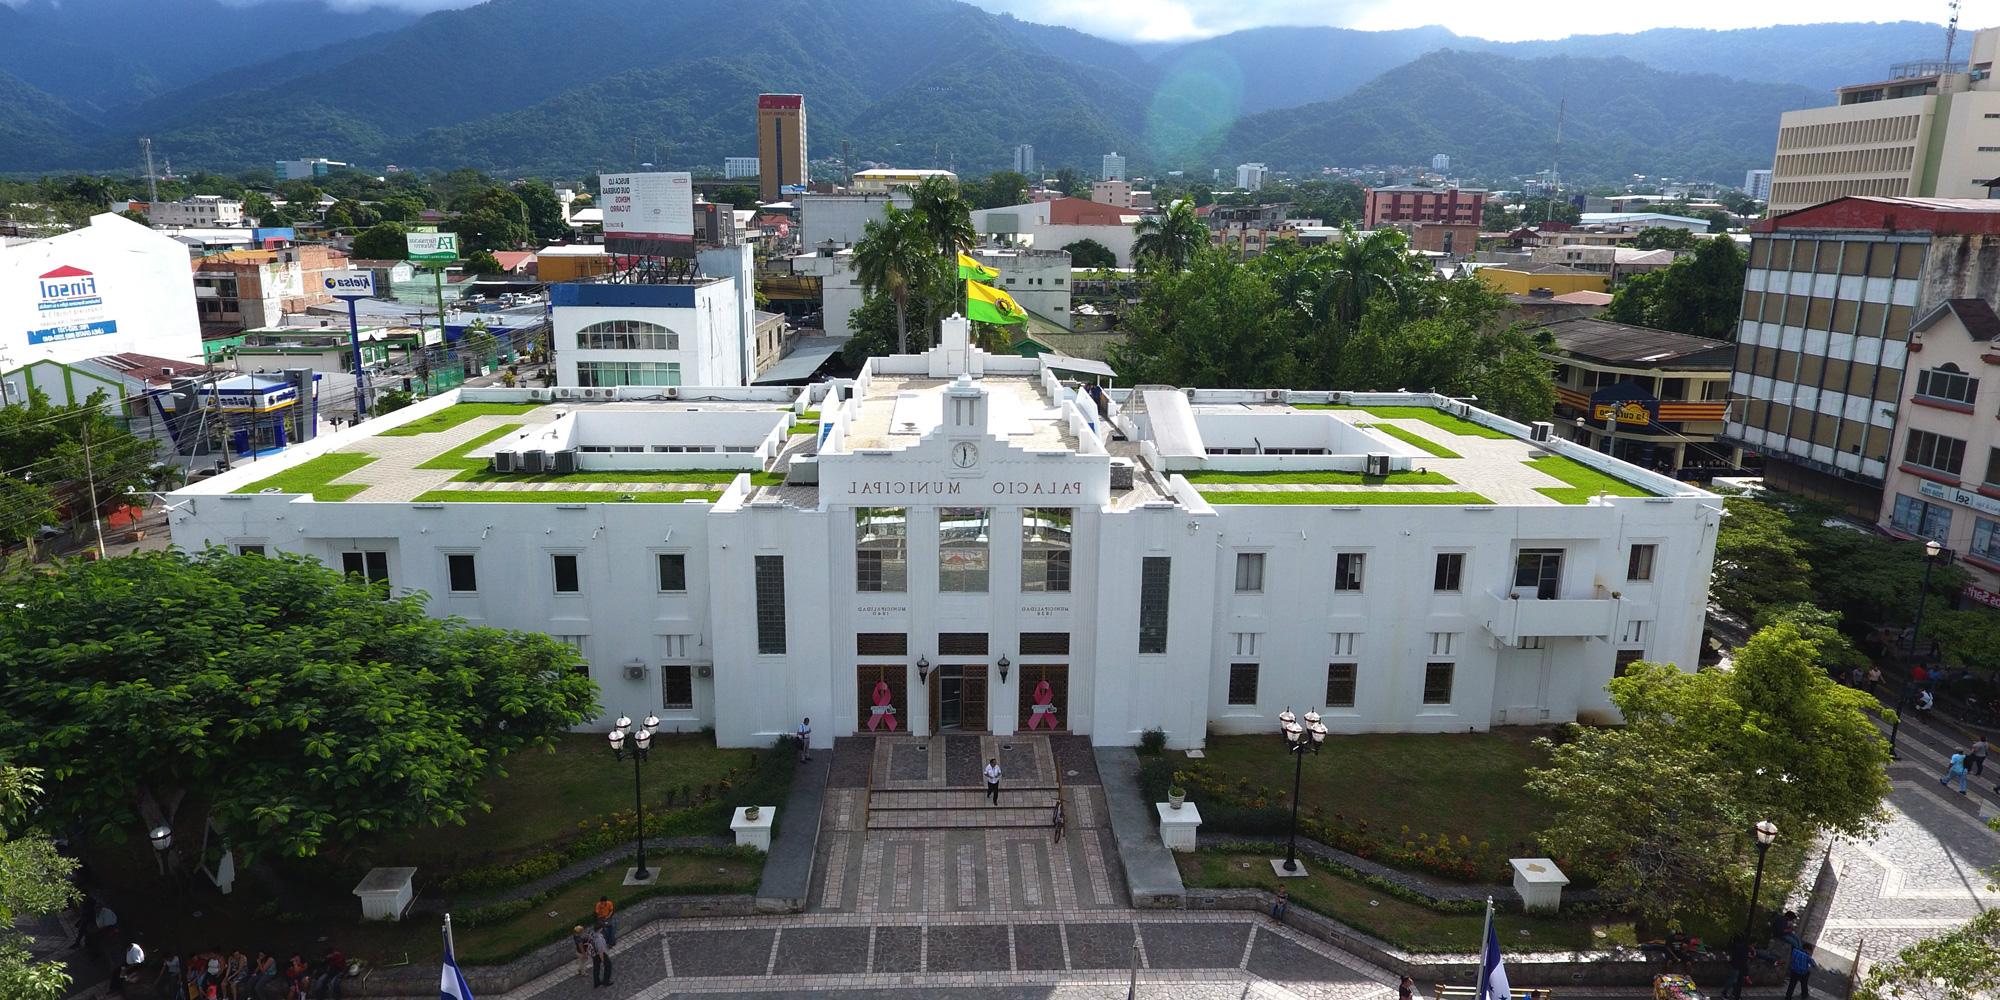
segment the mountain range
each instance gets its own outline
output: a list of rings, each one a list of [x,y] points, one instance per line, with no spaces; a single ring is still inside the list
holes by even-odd
[[[1779,111],[1828,102],[1825,89],[1942,47],[1937,27],[1918,23],[1805,25],[1718,32],[1677,29],[1510,44],[1465,38],[1439,27],[1377,32],[1332,28],[1264,28],[1178,45],[1129,45],[943,0],[497,0],[420,17],[384,8],[348,9],[320,0],[0,0],[0,35],[14,40],[0,80],[0,171],[131,170],[142,134],[180,169],[239,169],[306,155],[362,163],[570,176],[647,162],[710,166],[754,151],[752,104],[759,91],[805,92],[812,152],[829,158],[850,142],[854,160],[951,167],[971,175],[1008,166],[1013,145],[1032,142],[1043,165],[1093,168],[1102,152],[1124,151],[1138,170],[1201,169],[1255,159],[1284,169],[1422,162],[1443,151],[1464,171],[1491,178],[1544,168],[1559,155],[1565,177],[1607,179],[1637,172],[1732,179],[1770,161]],[[1557,117],[1565,122],[1562,153],[1554,144]]]

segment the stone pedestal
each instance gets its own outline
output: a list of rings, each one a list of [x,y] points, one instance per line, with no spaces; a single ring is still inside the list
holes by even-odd
[[[1553,912],[1559,909],[1562,889],[1570,882],[1552,860],[1544,858],[1509,859],[1514,875],[1514,888],[1521,900],[1524,910],[1531,912],[1545,911]]]
[[[1172,807],[1168,802],[1155,803],[1159,817],[1160,835],[1164,846],[1172,851],[1190,852],[1196,850],[1197,831],[1202,821],[1197,807],[1192,803],[1185,803],[1178,809]]]
[[[417,869],[413,867],[373,868],[354,889],[353,893],[361,900],[363,920],[399,921],[413,901],[413,877]]]
[[[775,818],[776,806],[757,806],[758,814],[754,819],[748,818],[747,813],[751,807],[737,807],[732,818],[731,825],[737,846],[749,846],[768,853],[770,848],[772,827]]]

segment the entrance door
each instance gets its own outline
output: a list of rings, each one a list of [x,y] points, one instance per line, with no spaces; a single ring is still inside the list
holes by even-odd
[[[984,731],[987,727],[987,693],[986,670],[985,665],[943,665],[934,671],[930,681],[933,728],[939,731]]]
[[[941,730],[955,730],[961,728],[963,716],[963,683],[962,668],[954,666],[944,666],[939,669],[937,679],[937,728]]]
[[[1069,727],[1067,704],[1067,664],[1026,664],[1020,668],[1018,729],[1022,731],[1067,731]]]

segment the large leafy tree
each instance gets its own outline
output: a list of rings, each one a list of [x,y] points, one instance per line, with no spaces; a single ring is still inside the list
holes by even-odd
[[[1192,200],[1178,199],[1169,204],[1163,214],[1142,216],[1134,225],[1135,238],[1132,250],[1135,260],[1176,272],[1185,270],[1198,251],[1211,245],[1211,236],[1206,224],[1199,218]]]
[[[539,244],[545,244],[568,236],[572,229],[563,219],[561,202],[551,184],[538,178],[516,182],[511,189],[525,207],[530,235]]]
[[[1663,226],[1643,227],[1636,235],[1632,244],[1634,248],[1642,250],[1672,249],[1677,250],[1690,250],[1694,248],[1699,238],[1692,232],[1677,227]]]
[[[1770,609],[1806,601],[1812,598],[1813,571],[1805,556],[1807,545],[1792,532],[1793,518],[1781,508],[1748,497],[1729,497],[1724,500],[1725,515],[1718,530],[1711,595],[1716,605],[1746,621],[1753,621]]]
[[[1027,201],[1029,184],[1028,178],[1017,172],[1009,170],[992,173],[983,182],[966,185],[965,193],[975,209],[986,209],[1022,204]]]
[[[74,902],[76,893],[68,879],[76,863],[58,853],[49,836],[26,825],[40,793],[38,770],[0,763],[0,995],[15,1000],[53,1000],[66,995],[70,977],[61,962],[36,962],[25,943],[14,931],[17,919],[57,913]]]
[[[1759,819],[1773,820],[1786,837],[1804,841],[1826,831],[1856,837],[1877,825],[1888,789],[1886,742],[1868,716],[1880,708],[1871,695],[1833,683],[1822,663],[1845,654],[1809,623],[1783,619],[1761,630],[1740,650],[1732,670],[1688,674],[1670,665],[1639,663],[1609,684],[1609,692],[1628,724],[1618,729],[1578,729],[1572,742],[1550,747],[1551,766],[1530,773],[1530,786],[1554,802],[1551,826],[1541,834],[1544,846],[1655,917],[1669,919],[1733,910],[1737,891],[1747,891],[1750,869],[1748,830]]]
[[[48,571],[0,580],[0,605],[21,609],[0,623],[0,755],[44,769],[51,815],[85,832],[117,834],[145,828],[137,803],[151,803],[170,817],[187,805],[213,822],[240,855],[307,856],[389,830],[458,822],[481,804],[475,786],[510,753],[536,745],[596,714],[595,690],[570,648],[544,635],[478,627],[426,615],[423,595],[399,596],[301,557],[238,556],[214,550],[196,555],[165,551],[97,562],[67,561]]]
[[[1072,268],[1114,268],[1118,265],[1115,253],[1094,239],[1084,238],[1061,247],[1065,251],[1070,253]]]
[[[1699,237],[1691,254],[1684,255],[1665,268],[1630,277],[1617,290],[1605,315],[1616,321],[1720,339],[1732,339],[1739,319],[1748,256],[1729,237]]]
[[[882,216],[867,223],[853,251],[853,265],[868,296],[886,295],[894,306],[897,353],[908,353],[908,306],[913,293],[941,280],[943,258],[938,255],[933,235],[926,227],[926,219],[918,212],[889,205]]]
[[[462,250],[512,250],[529,239],[530,233],[528,207],[520,196],[507,188],[490,184],[462,193],[453,199],[450,206],[456,214],[451,226],[458,235]]]
[[[931,175],[909,190],[912,200],[912,212],[918,219],[919,226],[941,257],[949,259],[975,245],[977,236],[970,218],[970,206],[956,181],[948,177]]]
[[[131,500],[126,491],[152,488],[159,468],[158,443],[132,435],[116,414],[115,406],[101,390],[79,404],[54,405],[45,392],[30,388],[27,400],[0,409],[0,470],[0,496],[6,497],[8,516],[0,519],[0,536],[19,541],[41,526],[59,519],[48,515],[59,511],[78,521],[105,513]]]
[[[2000,909],[1988,909],[1962,926],[1904,948],[1892,961],[1875,967],[1853,993],[1855,1000],[1984,1000],[2000,994]]]
[[[367,260],[404,260],[408,255],[406,236],[408,229],[401,221],[386,221],[377,224],[358,235],[353,243],[352,252],[355,258]]]

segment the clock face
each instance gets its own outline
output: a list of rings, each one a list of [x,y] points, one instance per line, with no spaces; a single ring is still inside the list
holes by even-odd
[[[954,466],[961,469],[970,469],[978,462],[978,452],[977,445],[972,442],[959,442],[952,447],[951,454],[951,461]]]

